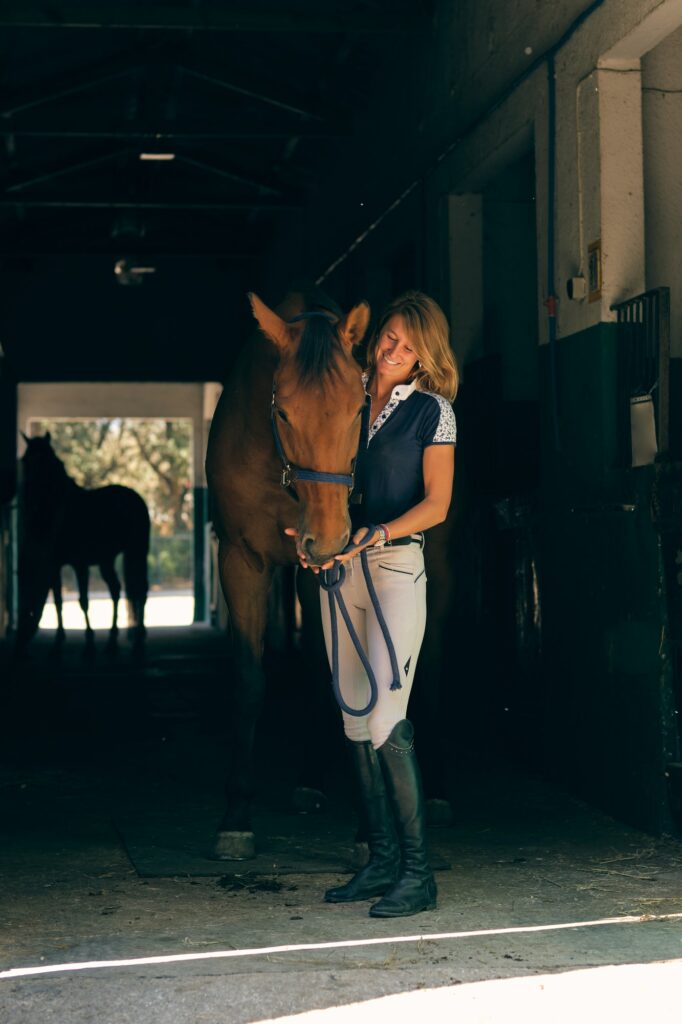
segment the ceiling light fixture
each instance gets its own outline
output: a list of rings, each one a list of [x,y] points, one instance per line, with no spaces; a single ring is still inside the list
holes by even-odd
[[[143,152],[139,154],[139,159],[142,161],[171,161],[175,159],[175,153],[167,152],[159,152],[155,153],[151,152]]]
[[[145,275],[156,273],[156,267],[149,265],[141,265],[135,262],[134,258],[122,258],[115,262],[114,271],[118,283],[125,286],[136,285],[142,284]]]

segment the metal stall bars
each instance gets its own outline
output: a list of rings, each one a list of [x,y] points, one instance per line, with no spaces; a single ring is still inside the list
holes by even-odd
[[[611,306],[611,310],[617,313],[618,347],[618,386],[617,398],[619,422],[619,448],[624,465],[636,466],[646,464],[667,456],[669,451],[669,375],[670,353],[670,288],[661,286]]]

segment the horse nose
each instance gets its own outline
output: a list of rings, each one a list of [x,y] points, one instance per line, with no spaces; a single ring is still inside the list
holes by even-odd
[[[301,548],[308,561],[314,562],[315,548],[315,535],[308,533],[301,538]]]
[[[314,534],[308,533],[303,534],[300,544],[302,550],[309,563],[313,565],[318,565],[323,563],[334,557],[346,544],[349,536],[348,530],[345,530],[341,537],[329,547],[325,549],[319,546],[318,539]]]

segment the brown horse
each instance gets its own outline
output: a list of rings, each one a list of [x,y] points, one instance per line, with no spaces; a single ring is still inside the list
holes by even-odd
[[[294,542],[283,533],[286,527],[297,527],[301,545],[312,564],[320,564],[342,549],[349,540],[348,483],[283,478],[283,464],[274,440],[273,419],[276,424],[286,461],[299,468],[349,477],[357,451],[365,398],[359,367],[351,352],[362,339],[369,323],[369,306],[362,302],[343,317],[320,292],[305,296],[292,292],[275,312],[254,295],[248,296],[261,332],[244,348],[225,387],[214,416],[209,437],[206,470],[212,498],[214,524],[219,541],[219,573],[230,614],[237,671],[226,812],[219,830],[217,855],[226,859],[246,859],[255,856],[255,840],[249,816],[253,787],[252,755],[255,727],[263,703],[264,677],[261,664],[268,594],[274,567],[297,562]]]

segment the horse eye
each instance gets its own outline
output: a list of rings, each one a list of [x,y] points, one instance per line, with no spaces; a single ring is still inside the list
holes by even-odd
[[[284,421],[288,423],[288,419],[286,415],[283,410],[278,407],[277,407],[276,411],[278,416]]]

